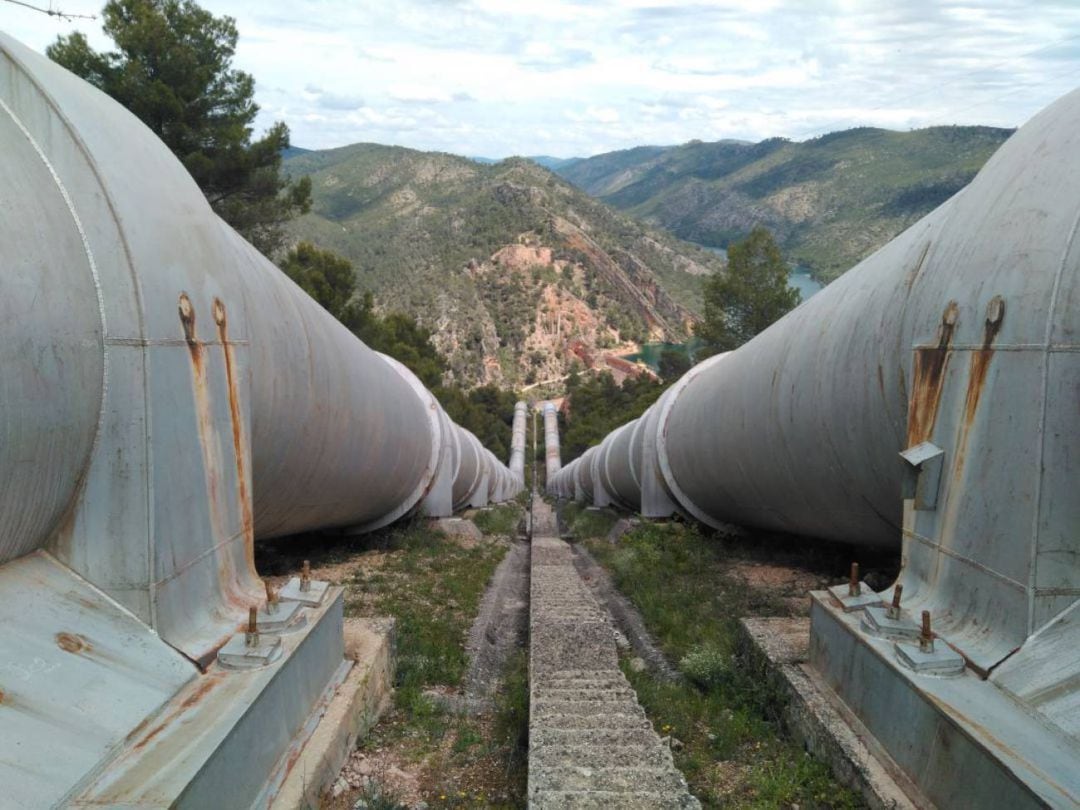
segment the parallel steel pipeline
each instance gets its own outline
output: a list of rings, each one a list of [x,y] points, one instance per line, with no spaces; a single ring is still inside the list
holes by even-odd
[[[902,582],[907,603],[933,610],[937,626],[978,665],[989,669],[1075,600],[1080,592],[1080,501],[1074,489],[1080,465],[1080,345],[1080,245],[1075,238],[1080,210],[1080,93],[1073,92],[1035,117],[998,150],[968,187],[741,348],[695,366],[632,426],[621,428],[551,478],[552,492],[598,503],[607,498],[654,517],[679,512],[711,526],[735,524],[866,546],[906,549]]]
[[[446,515],[455,507],[511,498],[523,484],[469,434],[451,423],[432,396],[409,371],[369,349],[215,215],[183,166],[147,128],[120,105],[44,58],[0,34],[0,243],[5,285],[0,301],[0,413],[0,564],[43,548],[124,604],[171,643],[198,659],[241,619],[261,590],[253,567],[253,540],[328,528],[371,530],[416,510]]]

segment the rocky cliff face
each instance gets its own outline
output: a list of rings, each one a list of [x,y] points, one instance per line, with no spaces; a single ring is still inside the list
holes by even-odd
[[[362,289],[370,289],[383,309],[406,311],[434,332],[435,345],[450,359],[450,381],[468,385],[489,383],[522,387],[564,377],[573,366],[611,368],[619,377],[632,370],[613,359],[647,340],[683,341],[696,319],[702,277],[722,267],[719,258],[620,215],[531,162],[514,159],[487,167],[454,156],[359,144],[339,150],[306,153],[286,163],[293,175],[309,174],[313,180],[314,211],[291,225],[294,239],[309,239],[352,260]]]
[[[636,352],[640,344],[634,337],[650,340],[683,340],[695,317],[690,311],[671,300],[645,267],[629,254],[630,272],[567,222],[571,236],[560,250],[542,244],[535,233],[521,234],[517,242],[504,246],[484,261],[469,261],[465,270],[475,285],[484,306],[481,331],[485,335],[473,353],[480,355],[481,376],[475,382],[527,387],[560,381],[573,367],[610,370],[618,376],[642,372],[617,361],[620,355]],[[462,355],[462,347],[453,323],[448,322],[433,336],[438,348],[449,357]],[[637,336],[624,336],[615,324],[625,312]],[[645,280],[640,287],[634,282],[635,272]],[[605,286],[606,293],[596,294],[598,286]]]

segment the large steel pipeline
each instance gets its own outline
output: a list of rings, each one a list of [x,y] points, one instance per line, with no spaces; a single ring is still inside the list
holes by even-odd
[[[608,435],[600,447],[598,464],[600,475],[600,483],[614,502],[626,509],[638,510],[641,500],[641,488],[637,476],[637,464],[632,455],[634,449],[633,440],[639,419],[635,419],[625,424]]]
[[[592,446],[580,458],[574,469],[575,483],[577,496],[584,500],[592,501],[594,494],[593,458],[598,448]]]
[[[519,401],[515,405],[512,427],[511,452],[508,466],[511,474],[524,485],[525,456],[526,448],[526,426],[528,411],[528,405],[523,401]]]
[[[561,468],[558,426],[558,411],[553,402],[545,402],[543,406],[546,470],[546,479],[550,491],[551,483]]]
[[[631,427],[625,425],[553,478],[554,492],[582,494],[595,503],[608,497],[657,517],[679,511],[710,526],[734,524],[872,547],[905,548],[901,584],[907,612],[930,611],[935,630],[974,669],[1046,721],[1075,736],[1080,717],[1064,706],[1077,695],[1080,639],[1065,618],[1080,597],[1080,501],[1074,490],[1080,466],[1080,342],[1080,159],[1080,90],[1042,111],[1003,145],[968,187],[745,345],[694,367]],[[872,722],[881,702],[854,683],[850,696],[866,722]],[[843,681],[843,663],[831,662],[824,636],[815,655]],[[1031,788],[1041,797],[1057,789],[1076,799],[1080,785]],[[600,454],[601,480],[590,480],[590,454]],[[1049,751],[1041,740],[1045,767],[1069,745]],[[876,730],[887,739],[894,733],[883,718]],[[1031,678],[1043,684],[1035,695]]]
[[[473,434],[465,429],[455,425],[455,437],[460,459],[458,469],[454,479],[452,490],[452,506],[455,511],[459,510],[470,504],[471,499],[481,486],[481,480],[483,473],[482,461],[478,441]]]
[[[0,35],[0,207],[4,278],[0,394],[0,514],[0,564],[43,548],[121,602],[175,646],[199,660],[238,622],[261,591],[252,562],[252,540],[333,527],[369,531],[420,507],[438,484],[443,494],[429,502],[435,514],[472,500],[510,498],[521,486],[507,468],[449,421],[430,393],[407,371],[370,350],[216,216],[179,162],[138,120],[115,102],[39,55]]]
[[[959,631],[980,615],[980,631],[970,644],[972,655],[990,664],[1074,598],[1080,568],[1042,559],[1055,572],[1044,586],[1013,588],[995,630],[986,629],[987,599],[977,588],[996,579],[1031,584],[1039,546],[1075,549],[1072,530],[1080,524],[1080,500],[1065,494],[1075,458],[1067,449],[1080,435],[1059,401],[1074,379],[1070,341],[1080,319],[1070,300],[1077,275],[1073,248],[1078,202],[1073,120],[1080,117],[1080,95],[1071,94],[1036,117],[1008,141],[964,190],[741,348],[695,366],[640,419],[642,441],[655,443],[655,452],[622,452],[624,443],[610,435],[599,447],[614,495],[636,509],[631,482],[658,468],[662,489],[677,509],[711,526],[730,523],[864,545],[896,548],[905,534],[923,539],[915,545],[935,558],[947,549],[951,560],[981,558],[980,565],[910,564],[905,572],[905,590],[941,610],[944,624]],[[916,510],[905,528],[900,485],[916,473],[898,454],[929,440],[945,452],[936,510]],[[1006,530],[1029,551],[1008,553],[1000,540]]]

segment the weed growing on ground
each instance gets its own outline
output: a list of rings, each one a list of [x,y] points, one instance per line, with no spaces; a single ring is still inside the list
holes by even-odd
[[[732,659],[719,646],[711,644],[695,645],[679,662],[679,670],[688,678],[701,688],[707,690],[716,688],[733,677]]]
[[[583,504],[575,502],[568,502],[562,506],[561,519],[574,540],[579,541],[594,538],[605,538],[619,518],[613,511],[606,509],[587,509]]]
[[[513,536],[516,532],[522,515],[520,507],[512,503],[496,506],[476,513],[472,518],[474,523],[484,534],[493,535]]]
[[[506,550],[505,545],[488,541],[469,547],[456,543],[421,522],[403,528],[390,537],[387,546],[396,552],[389,555],[374,577],[354,577],[355,586],[367,589],[370,602],[366,612],[376,615],[387,615],[396,617],[396,704],[409,718],[410,732],[420,732],[431,741],[440,740],[446,732],[448,718],[424,692],[435,687],[457,687],[468,665],[465,645],[466,637],[488,582]]]
[[[788,607],[780,596],[766,588],[753,588],[729,571],[740,550],[704,534],[698,528],[677,523],[659,524],[645,523],[625,535],[618,546],[595,540],[586,543],[597,560],[609,570],[617,587],[636,605],[647,627],[671,661],[677,661],[687,680],[673,683],[659,680],[624,663],[624,670],[659,734],[672,738],[674,760],[705,807],[770,808],[797,805],[802,808],[860,808],[859,797],[834,782],[827,768],[781,736],[776,720],[782,709],[780,693],[756,673],[748,674],[735,664],[738,618],[755,615],[788,615]]]
[[[494,716],[474,725],[474,721],[459,719],[452,748],[453,756],[443,762],[443,779],[435,773],[434,787],[428,791],[429,803],[439,808],[520,808],[526,805],[528,725],[529,713],[528,662],[524,650],[519,650],[507,662],[502,675],[502,684],[496,699]],[[489,778],[487,788],[464,784],[457,774],[463,765],[486,767]],[[491,786],[498,786],[498,791],[491,790]]]
[[[489,715],[461,716],[447,711],[437,696],[454,694],[467,669],[466,639],[491,576],[510,546],[505,539],[490,536],[476,542],[446,536],[419,517],[358,538],[312,534],[259,544],[259,569],[275,576],[293,575],[307,558],[319,575],[345,587],[345,612],[350,616],[396,618],[396,664],[394,706],[360,744],[360,753],[371,769],[365,786],[320,800],[322,810],[350,810],[355,806],[372,810],[397,810],[425,799],[431,807],[524,807],[525,757],[521,722],[527,723],[527,686],[520,688],[527,666],[519,657],[507,676],[510,685],[495,712]]]
[[[352,803],[353,810],[410,810],[409,806],[400,802],[396,796],[386,791],[376,783],[372,782],[360,790],[358,794],[352,798]]]
[[[524,659],[515,658],[495,712],[490,716],[466,716],[450,713],[437,696],[454,694],[469,666],[465,643],[487,585],[509,546],[505,540],[489,536],[476,543],[447,537],[419,520],[378,533],[367,544],[379,563],[357,568],[346,583],[348,612],[353,615],[392,616],[396,618],[396,666],[394,707],[360,747],[370,758],[386,757],[417,776],[411,801],[421,797],[432,807],[524,807],[525,783],[525,753],[519,742],[519,724],[503,718],[522,716],[527,729],[527,683],[524,692],[525,708],[520,709],[519,671],[528,672]],[[488,535],[511,533],[518,523],[521,510],[510,504],[481,513],[492,521],[481,529]],[[392,790],[368,799],[371,808],[398,807]]]
[[[523,649],[509,658],[504,672],[502,688],[498,697],[494,729],[495,737],[507,751],[506,764],[506,781],[518,803],[523,805],[527,788],[528,742],[530,703],[528,657]]]

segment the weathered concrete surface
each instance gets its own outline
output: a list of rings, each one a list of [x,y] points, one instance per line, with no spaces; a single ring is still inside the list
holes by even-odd
[[[534,534],[532,542],[530,604],[530,728],[528,798],[531,809],[572,808],[700,808],[700,804],[689,792],[685,781],[674,765],[670,750],[660,741],[619,668],[613,626],[577,572],[571,547],[555,536],[557,529],[554,512],[538,497],[534,501]]]
[[[271,810],[300,810],[319,806],[319,799],[337,777],[360,737],[370,730],[390,704],[394,673],[394,620],[351,618],[344,621],[346,657],[354,662],[351,671],[329,701],[318,707],[312,720],[318,724],[299,752],[291,756],[292,763],[270,804]]]
[[[741,637],[739,655],[742,666],[747,667],[755,678],[766,680],[777,690],[785,704],[782,715],[786,727],[814,756],[829,764],[838,781],[859,792],[872,810],[910,810],[932,806],[903,775],[870,734],[843,705],[832,691],[806,663],[809,655],[810,619],[803,617],[793,618],[745,618],[740,621]]]

